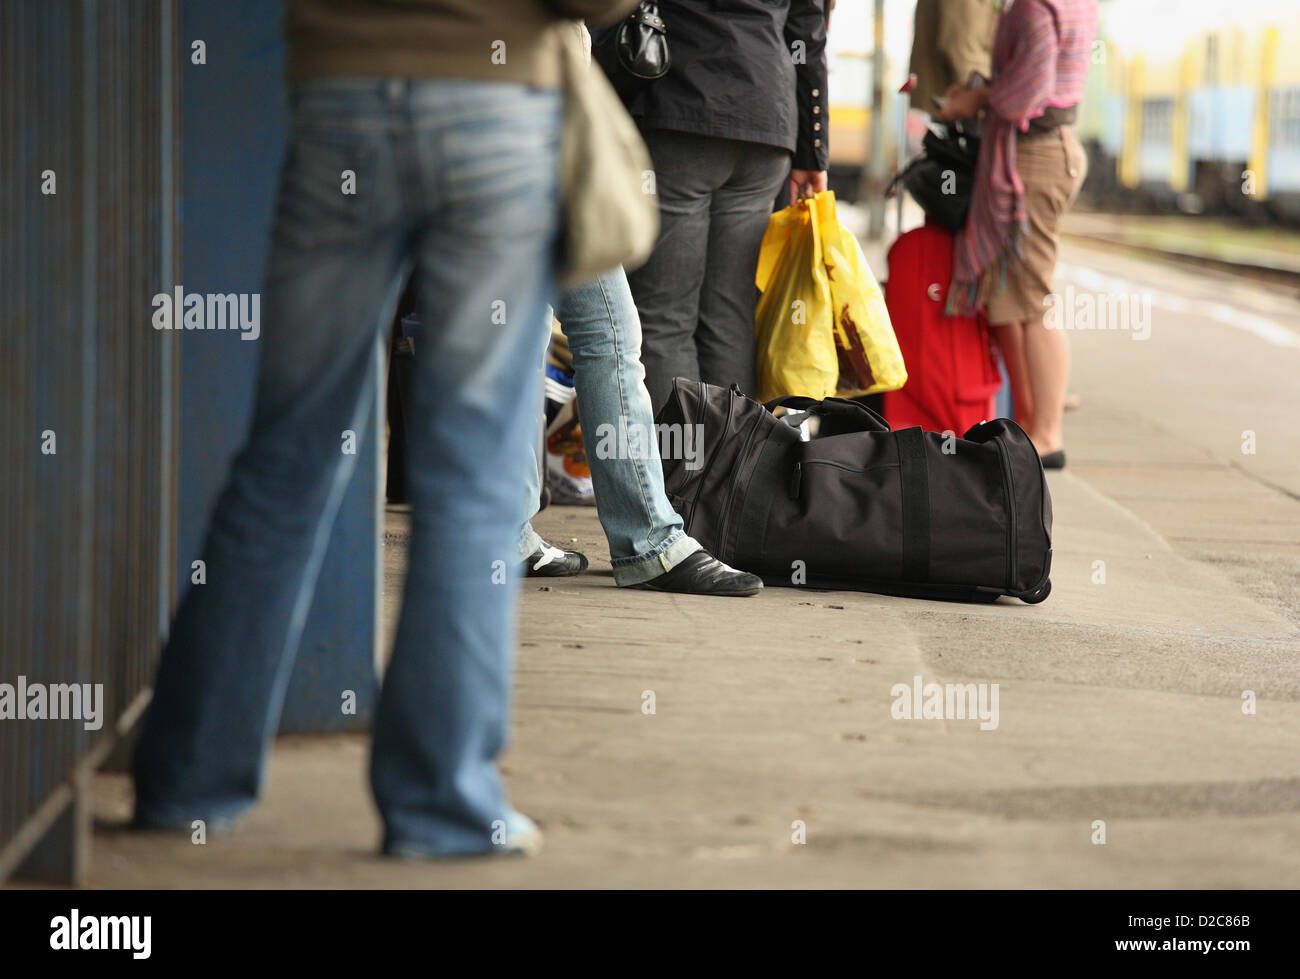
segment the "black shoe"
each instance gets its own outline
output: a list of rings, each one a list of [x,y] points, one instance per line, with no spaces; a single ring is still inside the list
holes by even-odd
[[[531,554],[524,563],[524,577],[563,577],[577,575],[588,568],[588,559],[580,552],[563,550],[549,545],[543,541],[542,546]]]
[[[732,597],[745,597],[757,594],[763,587],[763,582],[758,576],[731,568],[705,551],[701,550],[690,555],[672,569],[646,582],[633,586],[638,588],[665,592]]]
[[[1058,450],[1041,456],[1040,458],[1043,469],[1059,470],[1064,468],[1066,463],[1066,458],[1063,450]]]

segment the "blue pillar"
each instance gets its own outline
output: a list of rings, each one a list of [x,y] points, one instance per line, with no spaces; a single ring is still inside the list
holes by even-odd
[[[278,172],[284,150],[287,116],[283,79],[282,4],[267,0],[182,0],[178,57],[181,82],[181,279],[187,293],[261,293]],[[380,520],[378,449],[382,420],[378,396],[373,428],[364,441],[353,482],[342,505],[293,674],[281,726],[281,732],[339,731],[369,727],[377,694],[376,657],[381,573],[377,543]],[[250,417],[259,342],[242,340],[238,332],[194,331],[176,334],[181,347],[180,398],[179,586],[190,588],[191,562],[199,557],[208,518],[234,453],[242,444]],[[344,691],[355,693],[356,714],[342,713]],[[204,64],[194,63],[196,42],[202,42]]]

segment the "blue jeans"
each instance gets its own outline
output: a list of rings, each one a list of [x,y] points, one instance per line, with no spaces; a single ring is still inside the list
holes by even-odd
[[[578,412],[599,516],[609,547],[616,584],[624,586],[645,582],[665,572],[702,547],[683,532],[683,522],[666,497],[657,440],[619,433],[653,433],[653,415],[640,357],[641,337],[640,322],[623,269],[619,268],[588,283],[563,291],[555,311],[572,353]],[[521,561],[541,546],[541,539],[526,521],[520,534],[519,552]],[[540,489],[535,454],[527,487],[527,512],[530,516],[537,511]]]
[[[199,817],[228,824],[255,801],[331,528],[357,456],[339,451],[343,431],[366,437],[380,346],[403,280],[415,268],[428,338],[417,346],[409,446],[412,525],[408,576],[395,644],[377,707],[370,781],[385,828],[385,850],[434,854],[490,852],[509,811],[495,762],[507,739],[517,586],[514,544],[540,389],[536,364],[545,307],[552,297],[558,218],[558,145],[562,95],[521,85],[443,80],[323,79],[294,86],[290,144],[282,176],[266,285],[260,369],[252,427],[216,506],[204,549],[208,581],[189,588],[172,627],[134,761],[138,823],[175,826]],[[357,194],[340,193],[344,170],[355,171]]]

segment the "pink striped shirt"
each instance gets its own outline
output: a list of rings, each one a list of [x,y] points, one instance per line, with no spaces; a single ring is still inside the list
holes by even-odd
[[[1076,105],[1082,96],[1098,19],[1096,0],[1017,0],[1001,15],[994,40],[992,89],[988,105],[991,110],[1023,131],[1027,131],[1030,120],[1041,115],[1045,106],[1066,107]]]
[[[1004,266],[1020,258],[1027,219],[1023,204],[1024,187],[1016,168],[1016,135],[1029,129],[1030,120],[1042,115],[1046,106],[1065,107],[1076,105],[1083,93],[1098,17],[1096,0],[1016,0],[1001,13],[994,39],[991,87],[972,200],[966,226],[958,233],[954,246],[953,282],[949,292],[948,311],[970,313],[974,308],[982,277],[991,268]]]

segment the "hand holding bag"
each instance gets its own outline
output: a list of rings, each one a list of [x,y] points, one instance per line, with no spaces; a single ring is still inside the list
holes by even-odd
[[[821,398],[835,394],[840,369],[835,338],[833,305],[813,209],[801,204],[780,210],[771,216],[761,244],[755,279],[761,295],[755,309],[757,355],[756,362],[759,397],[768,400],[789,394]]]
[[[761,294],[755,313],[759,396],[767,400],[787,395],[822,398],[837,394],[852,396],[898,389],[906,383],[907,373],[882,293],[853,235],[838,222],[834,192],[826,191],[772,214],[761,245],[755,280]]]

